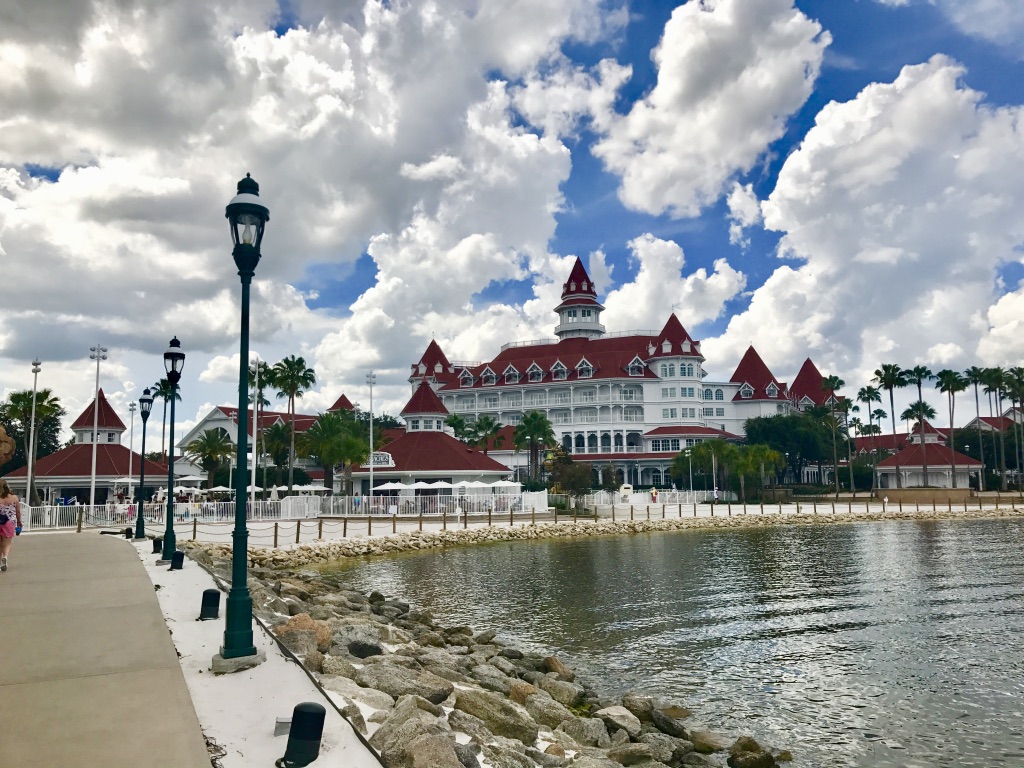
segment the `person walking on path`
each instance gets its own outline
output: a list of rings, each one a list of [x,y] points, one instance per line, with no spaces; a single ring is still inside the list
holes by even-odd
[[[14,537],[20,533],[22,528],[21,510],[19,498],[13,494],[5,480],[0,479],[0,572],[6,571],[8,567],[8,558],[13,542]]]

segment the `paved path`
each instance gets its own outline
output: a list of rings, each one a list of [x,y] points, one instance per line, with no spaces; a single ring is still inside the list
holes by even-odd
[[[79,768],[133,766],[189,768],[209,768],[210,761],[186,684],[151,582],[131,542],[97,533],[23,535],[15,541],[8,571],[0,574],[0,768],[39,766]]]

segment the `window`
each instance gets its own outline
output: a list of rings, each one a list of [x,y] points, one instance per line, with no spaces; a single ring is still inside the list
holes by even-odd
[[[467,372],[460,376],[460,387],[472,387],[473,383],[473,379],[472,375]]]
[[[696,418],[697,414],[697,409],[693,408],[685,408],[680,410],[683,417]]]
[[[591,378],[593,374],[593,368],[588,362],[582,362],[577,368],[577,372],[578,378],[585,379]]]
[[[567,375],[567,370],[565,366],[558,362],[552,369],[552,380],[565,380]]]
[[[592,310],[590,309],[582,309],[581,312],[581,317],[585,319],[588,319],[592,317]]]
[[[485,397],[482,402],[482,408],[498,408],[498,397]]]
[[[676,394],[676,389],[673,387],[669,388],[661,388],[661,397],[664,399],[670,399],[675,398]]]
[[[704,389],[703,394],[703,400],[709,400],[713,399],[713,393],[711,389]]]
[[[722,389],[715,389],[715,395],[714,399],[717,401],[724,401],[724,393]]]
[[[676,438],[673,438],[669,441],[670,445],[670,450],[678,452],[680,449],[680,439]]]
[[[703,411],[703,416],[707,417],[715,415],[714,414],[714,408],[704,408]]]
[[[749,385],[745,384],[740,388],[740,394],[741,398],[746,399],[751,399],[753,394],[753,389]]]
[[[571,309],[567,310],[566,315],[569,319],[575,320],[577,316],[577,310],[575,309]]]
[[[486,386],[493,386],[496,382],[496,375],[490,370],[488,369],[484,371],[481,377],[482,384]]]
[[[677,409],[673,408],[666,408],[662,410],[662,419],[675,419],[677,416]]]
[[[110,443],[114,443],[116,439],[116,433],[112,432],[109,432],[107,436],[107,442]]]
[[[778,389],[774,383],[770,383],[766,389],[766,394],[767,392],[768,397],[772,398],[776,397],[778,393]]]
[[[629,364],[627,371],[629,376],[642,376],[644,372],[644,364],[636,358]]]
[[[528,370],[528,380],[531,382],[540,382],[543,377],[543,372],[540,368],[533,364]]]
[[[417,419],[412,419],[410,422],[410,430],[420,430],[420,421]]]
[[[683,386],[680,390],[680,397],[687,397],[691,398],[695,397],[695,389],[692,387],[687,388]]]
[[[506,384],[518,384],[520,376],[518,372],[514,369],[509,369],[505,371],[504,379]]]
[[[686,446],[688,447],[692,447],[697,444],[697,440],[693,438],[687,438],[685,442]]]
[[[680,365],[680,376],[693,377],[694,373],[694,368],[693,364]]]
[[[723,408],[717,408],[716,407],[715,412],[716,417],[724,417],[725,415],[725,409]]]
[[[673,377],[675,376],[675,364],[662,364],[660,367],[660,375],[662,378]]]

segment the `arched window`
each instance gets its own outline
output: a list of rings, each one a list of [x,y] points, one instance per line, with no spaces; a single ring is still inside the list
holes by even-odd
[[[711,400],[713,397],[713,392],[709,387],[708,389],[704,389],[703,394],[703,399],[707,400]]]
[[[715,389],[715,395],[714,399],[718,401],[724,400],[724,393],[722,389]]]

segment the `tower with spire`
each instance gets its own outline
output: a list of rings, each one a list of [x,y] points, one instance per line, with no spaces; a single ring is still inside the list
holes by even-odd
[[[560,318],[554,332],[560,340],[571,338],[583,338],[594,339],[602,337],[606,329],[600,322],[600,313],[605,309],[597,300],[596,288],[578,256],[569,276],[563,287],[560,304],[554,310]]]

